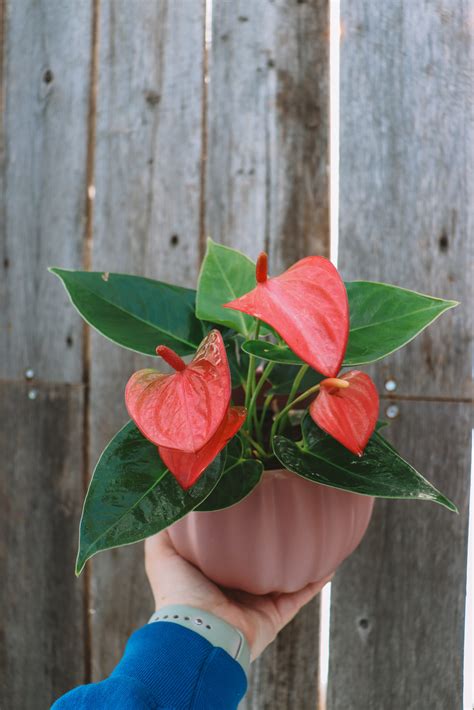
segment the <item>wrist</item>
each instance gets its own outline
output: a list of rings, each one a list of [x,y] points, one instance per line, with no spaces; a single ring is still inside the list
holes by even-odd
[[[171,622],[177,624],[195,632],[202,636],[214,646],[221,648],[240,664],[247,675],[250,663],[250,649],[245,636],[240,629],[214,613],[198,607],[180,604],[170,604],[157,609],[151,617],[149,623]]]

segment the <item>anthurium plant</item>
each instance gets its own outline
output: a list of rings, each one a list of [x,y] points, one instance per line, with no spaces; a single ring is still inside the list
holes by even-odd
[[[344,282],[330,260],[315,255],[304,258],[279,275],[269,277],[266,253],[260,255],[256,264],[240,252],[209,240],[196,291],[138,276],[50,269],[60,278],[77,310],[91,326],[118,345],[155,358],[154,364],[131,374],[125,389],[125,401],[130,419],[105,448],[96,466],[83,507],[76,573],[98,551],[135,542],[166,528],[192,511],[213,511],[235,505],[253,491],[265,469],[284,468],[313,482],[374,497],[431,500],[455,512],[457,507],[415,470],[380,433],[378,392],[370,376],[358,368],[386,357],[409,342],[438,316],[458,304],[387,284],[363,281]]]

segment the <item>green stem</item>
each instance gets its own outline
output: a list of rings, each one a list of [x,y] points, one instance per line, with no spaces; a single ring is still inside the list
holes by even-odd
[[[281,420],[290,410],[292,408],[298,403],[304,400],[312,394],[317,392],[320,388],[320,384],[317,384],[304,392],[286,405],[276,417],[273,423],[270,437],[270,441],[272,441],[277,432],[278,427]]]
[[[260,419],[258,420],[257,428],[259,440],[261,440],[263,435],[263,427],[266,415],[269,407],[273,399],[274,394],[269,394],[265,398]]]
[[[258,397],[265,383],[276,364],[275,362],[268,362],[262,373],[260,378],[256,386],[250,401],[247,416],[252,416],[257,402]]]
[[[294,400],[297,393],[300,385],[305,375],[309,368],[309,365],[302,365],[299,370],[296,376],[290,391],[287,402],[287,405],[291,404]],[[287,415],[280,421],[280,429],[286,424]]]
[[[256,362],[256,357],[253,355],[249,355],[249,365],[245,393],[245,407],[248,412],[253,390],[254,380],[255,376]],[[257,318],[256,322],[254,335],[253,340],[258,340],[260,329],[261,322]],[[250,425],[250,420],[248,416],[247,421]]]
[[[250,444],[254,447],[261,457],[268,458],[268,454],[261,445],[252,438],[248,431],[247,431],[242,428],[242,433],[246,438]]]

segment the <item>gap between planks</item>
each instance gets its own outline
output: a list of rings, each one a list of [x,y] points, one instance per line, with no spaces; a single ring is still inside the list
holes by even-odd
[[[95,188],[95,157],[97,114],[98,77],[99,69],[99,32],[100,0],[93,0],[92,14],[89,105],[86,156],[85,225],[83,251],[83,268],[87,271],[91,271],[92,259],[93,227]],[[84,497],[88,488],[90,473],[90,376],[91,344],[90,329],[88,325],[83,323],[82,382],[84,389],[83,422],[83,468],[82,475]],[[83,617],[85,653],[84,663],[85,669],[84,683],[92,683],[92,626],[90,613],[91,597],[91,566],[86,566],[84,573]]]

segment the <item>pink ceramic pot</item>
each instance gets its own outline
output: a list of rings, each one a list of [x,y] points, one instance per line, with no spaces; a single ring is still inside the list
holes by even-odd
[[[310,582],[321,580],[333,571],[359,544],[368,526],[374,502],[372,498],[316,484],[286,470],[265,471],[260,482],[249,496],[230,508],[211,512],[192,512],[169,528],[172,541],[180,554],[199,568],[211,579],[222,586],[244,590],[256,594],[297,591]]]

